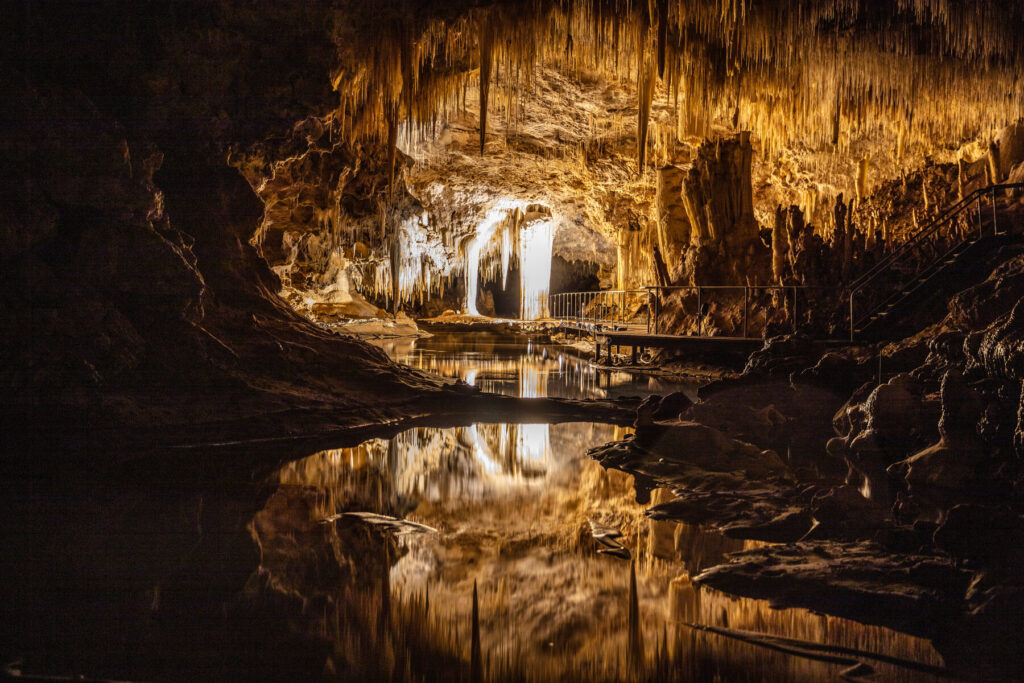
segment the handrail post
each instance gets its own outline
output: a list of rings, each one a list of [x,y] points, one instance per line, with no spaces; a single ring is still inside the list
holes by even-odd
[[[660,324],[660,299],[661,301],[660,292],[660,288],[656,290],[654,303],[655,307],[654,322],[654,333],[655,335],[659,334]]]
[[[992,210],[993,218],[993,226],[992,233],[994,237],[999,235],[997,223],[996,198],[996,190],[994,184],[991,191]]]
[[[979,240],[983,235],[982,218],[981,197],[981,193],[979,193],[977,197],[978,228],[978,234]]]
[[[647,292],[648,295],[647,300],[647,324],[646,329],[648,336],[651,332],[651,323],[652,303],[651,290],[648,289]]]
[[[854,340],[854,327],[855,323],[854,316],[854,296],[855,292],[851,290],[850,294],[849,303],[849,310],[850,332],[850,342],[852,343]]]
[[[702,289],[699,285],[697,288],[697,335],[698,337],[702,336]]]

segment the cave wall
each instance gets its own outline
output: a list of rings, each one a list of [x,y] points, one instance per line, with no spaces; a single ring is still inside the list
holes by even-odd
[[[329,8],[262,3],[75,3],[11,2],[11,37],[2,47],[3,126],[0,134],[5,178],[2,222],[4,271],[2,376],[5,414],[22,416],[4,436],[22,452],[32,443],[58,440],[79,447],[102,444],[108,429],[129,430],[174,441],[198,423],[208,423],[208,438],[256,415],[278,414],[244,430],[249,437],[297,427],[286,411],[304,412],[307,426],[362,424],[415,399],[415,391],[438,387],[433,381],[394,365],[379,351],[356,340],[325,333],[296,314],[277,296],[281,282],[250,243],[263,221],[264,205],[247,180],[309,144],[295,122],[334,106],[328,75],[338,53],[325,27],[333,22]]]

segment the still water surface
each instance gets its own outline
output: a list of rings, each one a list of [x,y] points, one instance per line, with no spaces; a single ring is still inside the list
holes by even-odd
[[[368,503],[365,492],[353,494],[353,481],[375,482],[371,508],[432,527],[435,532],[400,534],[388,581],[391,600],[427,608],[426,622],[439,648],[469,659],[473,584],[479,592],[481,646],[489,675],[496,678],[572,679],[634,679],[627,634],[630,560],[597,552],[591,524],[616,530],[636,567],[645,676],[657,679],[818,680],[837,677],[844,666],[815,662],[712,635],[696,634],[680,622],[691,622],[763,632],[885,653],[932,664],[942,663],[928,642],[878,628],[798,610],[771,610],[765,602],[731,597],[695,586],[689,578],[737,551],[754,545],[681,524],[648,520],[635,498],[631,475],[606,470],[586,455],[588,449],[625,436],[627,429],[602,424],[578,423],[557,425],[480,424],[449,429],[420,428],[350,448],[321,452],[282,468],[281,484],[314,487],[320,492],[321,515],[330,516]],[[572,350],[492,337],[447,335],[386,345],[395,359],[433,373],[459,378],[488,391],[523,397],[604,398],[696,389],[619,372],[597,371]],[[876,665],[876,680],[921,680],[922,674]],[[651,505],[671,498],[669,491],[655,491]]]
[[[748,544],[681,524],[650,521],[636,500],[631,476],[604,469],[585,454],[588,449],[625,436],[626,430],[601,423],[554,425],[479,424],[448,429],[418,428],[392,438],[307,455],[288,451],[243,455],[212,450],[184,462],[140,459],[131,471],[88,463],[60,477],[25,474],[0,480],[0,551],[0,654],[29,673],[135,680],[470,680],[472,595],[478,590],[480,650],[485,680],[828,680],[844,668],[691,631],[682,622],[725,626],[865,649],[929,663],[942,663],[928,643],[893,632],[797,610],[772,611],[765,602],[734,598],[695,587],[689,578]],[[599,372],[570,350],[480,335],[470,338],[450,335],[386,345],[394,357],[411,365],[513,396],[609,397],[694,390],[617,372]],[[424,533],[395,533],[342,513],[380,513],[431,527]],[[628,639],[630,567],[636,563],[639,638]],[[620,532],[618,555],[598,553],[591,524]],[[876,664],[877,680],[922,680],[922,675]],[[655,490],[652,505],[671,494]]]

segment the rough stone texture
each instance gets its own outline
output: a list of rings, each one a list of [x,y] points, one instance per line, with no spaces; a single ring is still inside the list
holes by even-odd
[[[910,376],[901,374],[874,389],[863,404],[850,406],[846,410],[848,432],[830,440],[827,447],[829,453],[835,457],[844,458],[850,469],[846,481],[855,486],[862,486],[867,496],[888,506],[894,495],[886,469],[893,463],[903,458],[909,449],[927,442],[933,433],[936,418],[933,407],[925,403],[919,383]]]
[[[971,361],[984,370],[986,375],[1015,380],[1024,380],[1024,297],[1021,297],[1014,305],[1010,313],[998,319],[983,331],[969,337],[965,342],[965,349]]]
[[[908,484],[910,496],[917,500],[917,505],[925,510],[938,508],[940,516],[942,510],[950,508],[958,496],[970,496],[974,485],[974,477],[984,450],[984,445],[978,434],[977,425],[982,413],[982,403],[979,395],[968,387],[959,372],[950,369],[944,376],[941,389],[942,411],[938,425],[940,441],[889,467],[889,473],[902,478]]]
[[[1020,402],[1018,407],[1016,428],[1013,439],[1016,454],[1018,458],[1024,460],[1024,382],[1022,381]]]
[[[997,267],[985,281],[963,291],[952,298],[949,303],[949,316],[958,329],[964,331],[975,331],[984,329],[1000,318],[1009,313],[1024,294],[1024,255],[1010,258]]]
[[[683,264],[683,256],[691,241],[691,228],[682,199],[682,186],[685,175],[684,170],[671,164],[658,170],[656,194],[658,218],[657,228],[659,248],[673,282],[679,281]]]
[[[933,555],[889,555],[880,547],[872,543],[844,543],[808,542],[746,551],[735,554],[732,562],[707,570],[694,579],[699,583],[729,592],[768,600],[777,607],[804,607],[868,623],[877,624],[927,638],[939,636],[944,624],[960,615],[971,574],[956,568],[951,560]]]

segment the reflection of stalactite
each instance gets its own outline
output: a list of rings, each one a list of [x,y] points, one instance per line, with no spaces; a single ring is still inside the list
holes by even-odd
[[[627,631],[628,645],[628,659],[631,669],[636,673],[643,668],[643,646],[640,620],[635,561],[630,566]]]
[[[471,635],[470,678],[471,683],[482,683],[483,677],[483,666],[481,648],[477,581],[474,580],[473,587],[472,602]]]

